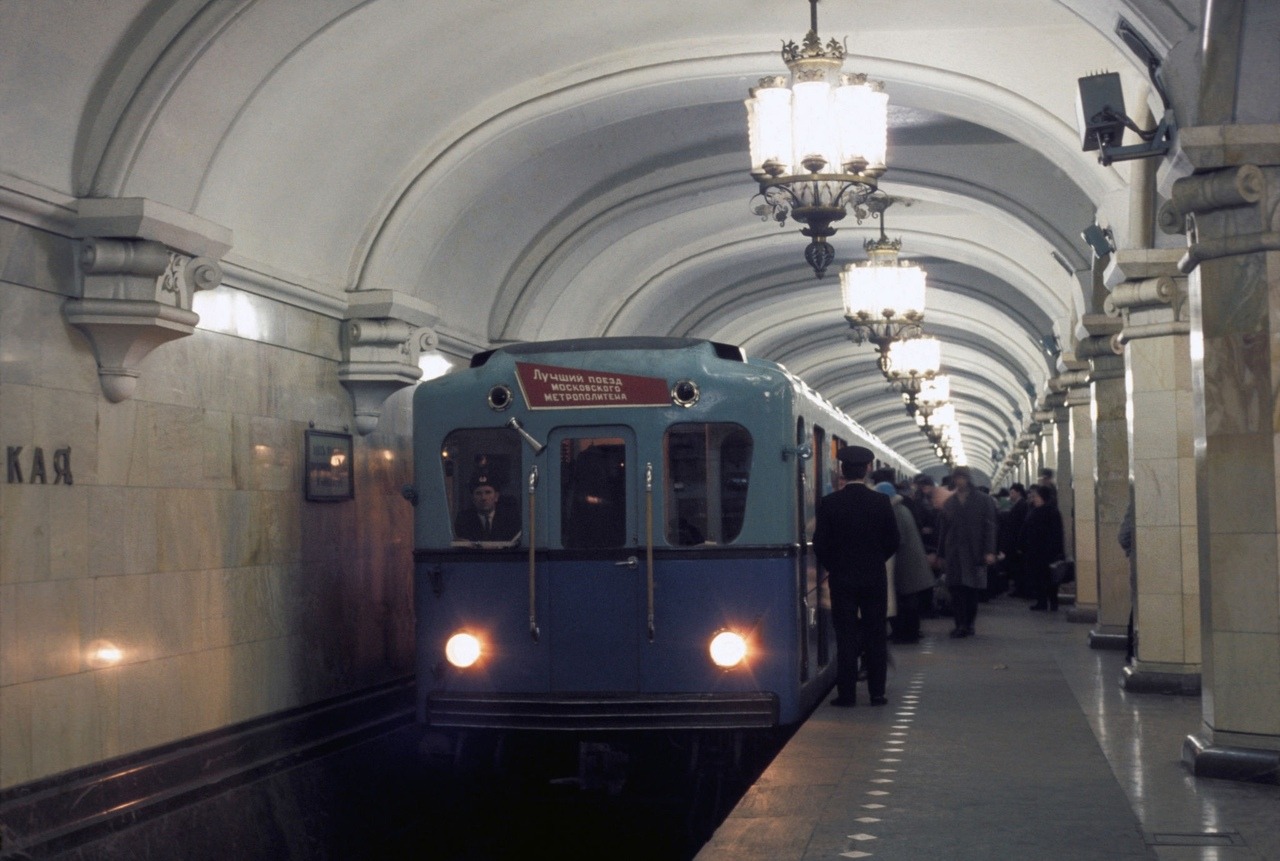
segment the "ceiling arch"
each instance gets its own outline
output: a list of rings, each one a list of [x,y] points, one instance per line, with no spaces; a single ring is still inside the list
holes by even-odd
[[[114,0],[68,20],[45,3],[0,6],[0,110],[25,120],[0,127],[4,176],[47,195],[53,207],[84,196],[147,197],[229,228],[235,241],[223,264],[236,285],[335,313],[351,290],[387,288],[436,305],[448,348],[461,353],[509,340],[607,334],[689,335],[741,342],[751,354],[781,361],[834,403],[865,413],[871,431],[918,454],[928,448],[902,409],[879,406],[883,388],[870,349],[849,344],[834,277],[816,282],[802,263],[802,236],[752,218],[742,99],[761,75],[782,73],[778,41],[800,38],[808,21],[803,0],[742,0],[729,17],[720,5],[655,1],[611,7],[607,16],[585,0],[423,3],[417,0]],[[883,80],[891,101],[890,164],[881,186],[904,202],[889,211],[886,229],[930,275],[925,330],[942,338],[970,453],[982,465],[1021,428],[1055,368],[1057,340],[1091,307],[1090,254],[1078,234],[1096,218],[1107,219],[1122,240],[1128,224],[1130,167],[1101,168],[1079,145],[1074,128],[1074,80],[1101,67],[1118,70],[1128,91],[1145,88],[1146,72],[1114,33],[1121,14],[1162,51],[1174,50],[1194,30],[1199,0],[908,0],[826,0],[821,7],[821,34],[848,37],[849,67]],[[879,225],[845,222],[834,240],[841,263],[856,260]]]

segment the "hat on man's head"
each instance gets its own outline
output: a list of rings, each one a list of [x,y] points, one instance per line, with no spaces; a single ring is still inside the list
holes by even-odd
[[[873,489],[890,497],[897,495],[897,490],[893,484],[888,482],[879,482],[874,487]]]
[[[472,491],[483,486],[487,486],[496,490],[498,485],[486,474],[480,473],[472,478],[469,486]]]
[[[931,476],[922,473],[916,476],[912,481],[912,483],[918,486],[936,486],[936,482]]]
[[[969,467],[965,466],[957,466],[952,470],[951,474],[953,478],[960,477],[964,477],[972,480],[972,473]]]
[[[837,453],[837,459],[842,462],[854,464],[863,464],[872,462],[875,457],[874,453],[869,449],[862,446],[851,445],[840,448]]]

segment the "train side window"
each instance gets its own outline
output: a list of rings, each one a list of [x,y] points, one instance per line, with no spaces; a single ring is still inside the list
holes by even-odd
[[[565,438],[560,443],[561,546],[565,548],[607,548],[624,546],[626,538],[627,489],[626,484],[626,441],[620,438]]]
[[[684,546],[730,543],[740,535],[745,517],[753,444],[750,434],[740,425],[728,423],[675,424],[666,432],[665,449],[666,461],[665,484],[666,538],[669,545]]]
[[[520,493],[521,441],[514,429],[456,429],[445,438],[441,453],[445,482],[448,515],[453,526],[453,544],[469,546],[511,546],[519,542],[523,529],[522,498]]]

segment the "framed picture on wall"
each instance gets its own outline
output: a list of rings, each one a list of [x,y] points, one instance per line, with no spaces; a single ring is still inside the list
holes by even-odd
[[[353,443],[351,434],[306,430],[305,435],[305,498],[309,501],[339,501],[354,498],[353,461]]]

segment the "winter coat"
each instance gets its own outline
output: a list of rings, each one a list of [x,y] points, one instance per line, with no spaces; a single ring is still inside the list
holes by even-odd
[[[958,493],[951,496],[943,506],[939,551],[945,560],[946,585],[953,587],[961,585],[979,589],[987,588],[986,554],[995,554],[997,547],[998,513],[996,503],[990,496],[975,489],[970,491],[964,503]]]
[[[935,584],[935,578],[928,561],[924,547],[914,517],[901,496],[894,496],[892,500],[900,537],[898,550],[893,560],[895,592],[901,595],[908,595],[932,588]]]

